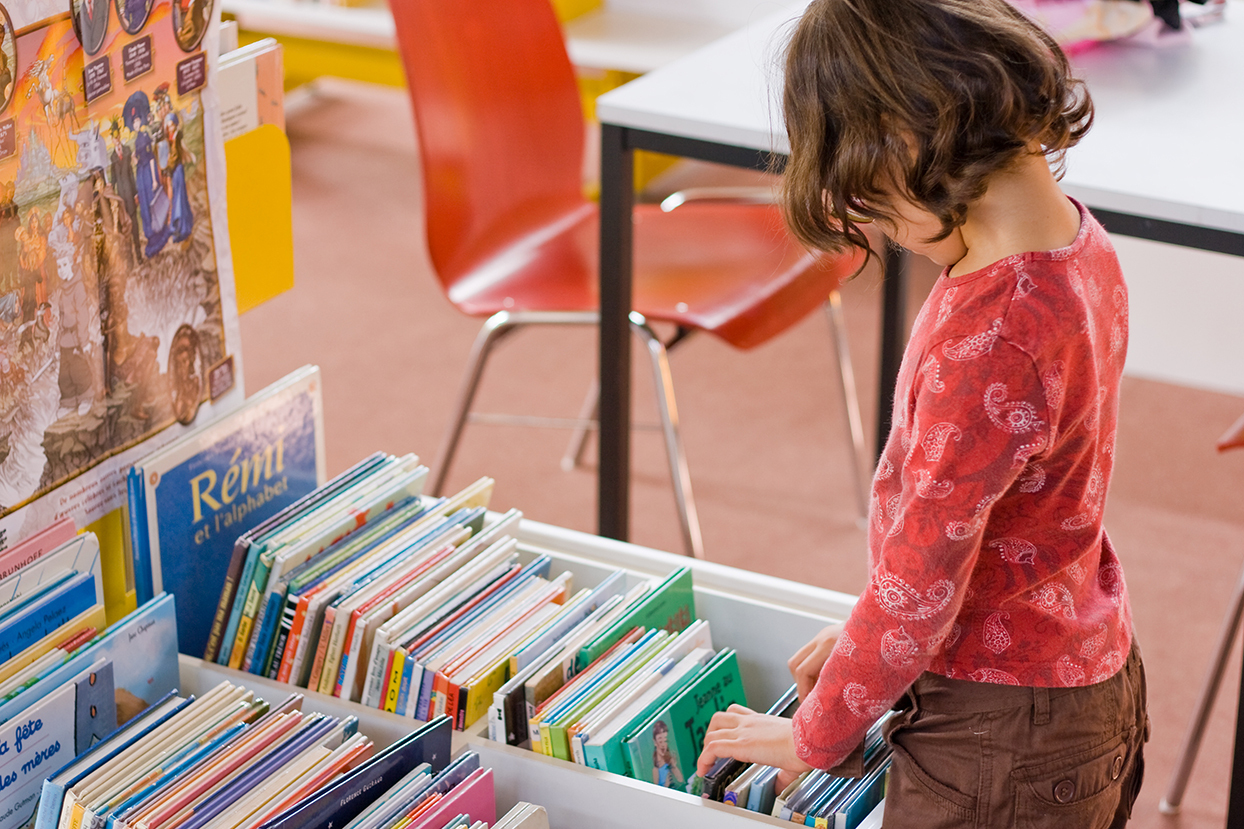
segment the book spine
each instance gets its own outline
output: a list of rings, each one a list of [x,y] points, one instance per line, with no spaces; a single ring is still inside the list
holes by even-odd
[[[249,671],[249,664],[253,658],[255,645],[254,628],[256,617],[265,594],[266,584],[271,562],[269,554],[263,554],[256,566],[253,580],[248,590],[238,633],[239,644],[236,640],[234,651],[231,655],[230,668]]]
[[[314,659],[315,650],[318,646],[317,634],[323,618],[317,614],[312,614],[310,608],[311,597],[304,595],[299,601],[299,610],[302,614],[301,622],[296,616],[294,628],[302,628],[294,634],[294,642],[287,645],[287,649],[294,648],[289,681],[293,684],[303,687],[308,687],[310,669]]]
[[[277,681],[290,682],[293,671],[297,646],[304,624],[307,603],[304,598],[288,595],[286,601],[286,613],[290,619],[288,629],[283,628],[284,642],[278,642],[278,647],[281,651],[277,677]]]
[[[248,551],[242,574],[237,585],[235,597],[232,604],[221,647],[217,660],[218,664],[230,665],[233,650],[241,620],[247,594],[254,575],[254,571],[259,555],[258,549],[253,546]]]
[[[328,695],[333,695],[338,677],[342,658],[344,641],[349,622],[348,614],[338,608],[333,624],[327,653],[322,670],[319,685],[319,692]]]
[[[325,612],[307,686],[308,690],[318,690],[320,680],[328,650],[336,609],[330,606]]]
[[[209,662],[215,662],[219,654],[230,611],[232,607],[238,584],[250,544],[250,540],[244,536],[238,540],[234,546],[222,588],[221,594],[211,626],[203,659]]]
[[[281,620],[268,671],[268,678],[283,681],[282,676],[288,677],[289,669],[289,664],[285,659],[286,648],[291,634],[293,618],[296,612],[297,602],[291,602],[287,596],[281,615]]]
[[[366,625],[362,623],[362,613],[359,609],[352,613],[350,626],[347,632],[347,639],[348,645],[344,651],[334,695],[341,698],[353,701],[358,662],[366,629]]]
[[[435,678],[435,674],[424,666],[417,664],[421,671],[421,676],[412,676],[411,689],[410,693],[416,699],[415,718],[426,721],[430,719],[432,695]],[[419,680],[416,685],[415,678]]]
[[[418,704],[418,694],[424,671],[423,667],[407,652],[403,665],[399,688],[399,713],[412,718],[417,718]]]
[[[398,703],[403,701],[400,693],[405,665],[405,652],[400,649],[395,649],[391,656],[390,674],[384,699],[384,710],[394,713],[398,712]],[[403,705],[403,714],[405,713]]]
[[[144,472],[140,467],[136,466],[130,469],[127,478],[132,565],[137,601],[140,605],[153,596],[153,590],[146,510]]]
[[[266,676],[269,667],[273,641],[284,603],[284,595],[279,586],[269,592],[256,620],[256,634],[254,638],[253,653],[248,670],[254,675]]]

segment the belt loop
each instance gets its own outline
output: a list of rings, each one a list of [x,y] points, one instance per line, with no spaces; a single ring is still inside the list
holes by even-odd
[[[1038,726],[1045,725],[1050,723],[1050,707],[1049,692],[1047,688],[1041,687],[1033,687],[1033,704],[1034,708],[1033,717],[1033,724]]]

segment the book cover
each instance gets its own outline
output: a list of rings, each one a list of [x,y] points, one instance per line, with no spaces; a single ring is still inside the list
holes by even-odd
[[[99,543],[94,533],[84,532],[41,557],[0,580],[0,606],[7,603],[46,583],[51,579],[68,572],[88,573],[94,575],[96,587],[96,604],[104,605],[103,581]]]
[[[178,686],[177,635],[174,602],[172,595],[162,594],[109,628],[106,632],[78,650],[70,660],[43,675],[19,693],[0,703],[0,723],[7,723],[62,686],[98,660],[112,662],[115,689],[117,725],[125,723]]]
[[[214,586],[223,584],[237,537],[316,488],[324,479],[324,463],[321,390],[318,367],[304,367],[248,401],[238,410],[142,462],[149,561],[135,561],[135,572],[150,571],[152,590],[174,592],[178,597],[178,636],[185,653],[197,655],[205,652],[217,605]]]
[[[0,579],[5,579],[73,538],[76,533],[75,523],[70,517],[57,521],[23,541],[16,544],[0,554]]]
[[[35,814],[45,778],[115,730],[116,720],[112,665],[106,661],[101,661],[25,711],[15,725],[5,728],[0,742],[0,829],[24,826]]]
[[[626,740],[634,778],[683,791],[694,774],[697,759],[712,715],[734,704],[747,705],[736,654],[732,649],[723,649],[693,682]]]
[[[97,581],[94,575],[88,572],[75,574],[33,598],[26,605],[0,621],[0,664],[6,661],[40,642],[46,636],[96,605]]]
[[[673,633],[679,633],[695,620],[695,611],[691,569],[681,567],[669,576],[606,629],[581,648],[577,662],[580,668],[591,663],[611,646],[621,636],[635,626],[660,629]]]

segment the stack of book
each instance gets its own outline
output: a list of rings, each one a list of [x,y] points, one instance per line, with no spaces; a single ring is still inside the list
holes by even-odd
[[[859,779],[835,776],[825,771],[815,770],[801,775],[778,789],[779,768],[745,763],[727,758],[720,759],[704,777],[700,793],[705,798],[803,825],[833,829],[866,829],[879,827],[890,763],[890,751],[882,736],[882,727],[891,714],[887,714],[870,728],[864,742],[864,775]],[[766,713],[791,717],[798,704],[796,689],[793,685]]]
[[[416,729],[382,750],[357,730],[358,719],[303,712],[303,696],[295,693],[273,707],[244,688],[225,682],[196,699],[170,694],[44,782],[35,829],[106,826],[117,829],[169,827],[184,829],[306,829],[336,827],[355,829],[485,827],[496,820],[492,771],[481,767],[479,755],[468,751],[451,760],[450,722],[444,717]],[[536,825],[511,821],[504,825]]]
[[[178,676],[176,625],[172,596],[161,595],[109,627],[106,622],[98,540],[92,533],[76,534],[72,522],[61,520],[0,555],[0,718],[5,736],[0,737],[0,826],[22,826],[32,817],[45,775],[80,754],[176,686]]]

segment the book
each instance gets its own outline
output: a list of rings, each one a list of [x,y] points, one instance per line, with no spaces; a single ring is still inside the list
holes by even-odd
[[[74,537],[0,580],[0,605],[6,604],[60,575],[71,572],[88,573],[94,577],[96,589],[96,603],[102,606],[104,602],[103,581],[99,543],[94,533],[85,532]]]
[[[330,500],[387,459],[383,453],[375,453],[357,464],[240,536],[234,545],[204,654],[204,660],[228,662],[233,640],[229,627],[233,607],[250,549],[259,538]]]
[[[448,718],[439,718],[417,729],[337,781],[294,807],[264,823],[259,829],[329,829],[347,824],[378,797],[419,764],[426,763],[437,773],[448,765],[451,746],[451,724]]]
[[[84,752],[116,729],[116,716],[112,664],[104,660],[100,660],[24,711],[14,725],[8,726],[0,740],[0,781],[4,782],[0,794],[0,827],[24,826],[34,816],[46,777]]]
[[[5,579],[67,542],[76,534],[75,522],[70,518],[63,518],[51,524],[23,541],[16,544],[0,553],[0,578]]]
[[[581,648],[578,657],[578,665],[583,666],[591,663],[625,632],[635,626],[663,629],[672,633],[682,632],[695,618],[695,611],[691,572],[689,568],[680,568],[672,573],[606,629]]]
[[[722,650],[689,685],[626,740],[634,777],[666,787],[683,789],[694,774],[697,759],[712,715],[734,704],[747,705],[736,653],[728,648]]]
[[[223,584],[237,537],[316,488],[325,478],[320,374],[317,367],[307,366],[294,372],[246,401],[238,410],[186,436],[136,464],[130,472],[130,509],[135,578],[140,604],[156,592],[167,590],[178,595],[178,633],[182,648],[190,654],[204,654],[216,611],[215,592],[202,586]]]

